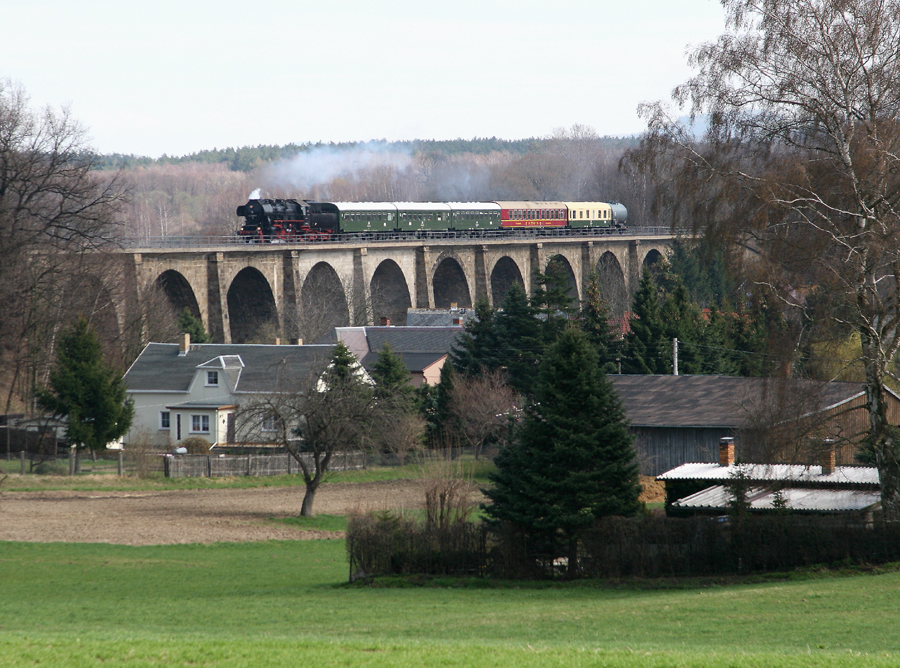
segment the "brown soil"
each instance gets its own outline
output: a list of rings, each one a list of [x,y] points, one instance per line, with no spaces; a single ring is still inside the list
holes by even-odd
[[[306,530],[271,521],[298,515],[304,488],[281,487],[277,488],[179,490],[143,492],[75,491],[7,492],[0,494],[0,541],[95,542],[136,545],[254,541],[342,537],[340,533]],[[421,482],[413,479],[382,482],[323,484],[316,496],[314,509],[317,514],[345,515],[351,513],[391,509],[416,509],[424,506],[424,494]],[[653,501],[658,494],[648,487],[642,500]]]

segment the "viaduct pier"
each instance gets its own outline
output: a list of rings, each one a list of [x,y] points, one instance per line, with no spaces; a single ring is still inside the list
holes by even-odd
[[[132,241],[121,251],[129,297],[140,300],[151,290],[161,291],[178,312],[187,309],[201,320],[216,342],[237,343],[259,340],[261,330],[310,342],[333,325],[370,324],[386,316],[394,324],[405,324],[406,308],[470,307],[481,297],[496,306],[513,283],[519,283],[530,297],[536,286],[535,278],[552,264],[567,277],[570,295],[580,300],[589,276],[596,271],[612,315],[621,315],[628,307],[637,288],[643,268],[663,258],[669,250],[676,235],[664,230],[643,231],[638,227],[622,235],[532,236],[468,239],[367,240],[336,243],[258,244],[212,243],[185,247]]]

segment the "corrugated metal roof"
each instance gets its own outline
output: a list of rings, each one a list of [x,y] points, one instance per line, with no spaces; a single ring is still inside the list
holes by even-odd
[[[787,488],[777,493],[769,489],[761,488],[749,488],[747,492],[747,500],[751,510],[772,510],[780,506],[795,511],[818,512],[840,512],[861,511],[880,503],[880,492],[873,491]],[[719,485],[706,489],[674,502],[673,506],[683,509],[696,509],[724,511],[729,509],[734,497],[732,493],[727,487]]]
[[[722,466],[716,463],[687,463],[657,476],[657,480],[665,481],[672,480],[703,480],[724,482],[738,478],[753,481],[782,482],[799,482],[832,485],[879,485],[879,479],[877,467],[843,466],[837,467],[830,475],[822,475],[822,466],[816,465],[750,464],[736,464],[729,466]]]

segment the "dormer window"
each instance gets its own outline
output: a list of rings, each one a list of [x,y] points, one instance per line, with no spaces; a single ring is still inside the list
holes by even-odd
[[[219,386],[219,380],[218,371],[206,371],[206,386]]]

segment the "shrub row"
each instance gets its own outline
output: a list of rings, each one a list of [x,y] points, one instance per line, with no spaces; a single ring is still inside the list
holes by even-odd
[[[663,517],[605,518],[583,534],[579,546],[578,573],[585,577],[650,577],[782,571],[817,564],[858,563],[876,564],[900,560],[900,526],[893,524],[860,525],[831,518],[786,515],[731,518],[669,518]],[[348,527],[347,546],[352,578],[386,574],[485,575],[514,579],[550,578],[565,572],[563,542],[555,544],[552,538],[536,539],[508,527],[489,527],[483,523],[455,522],[442,526],[387,513],[352,518]]]

